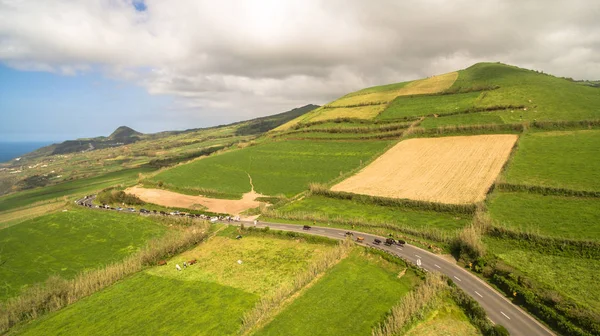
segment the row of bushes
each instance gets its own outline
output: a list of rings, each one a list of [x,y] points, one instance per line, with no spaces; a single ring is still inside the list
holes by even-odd
[[[367,102],[354,104],[344,105],[326,105],[322,106],[323,109],[327,109],[344,108],[351,108],[369,106],[384,105],[389,103],[390,102],[381,101],[379,102]]]
[[[316,133],[317,131],[306,132],[304,136],[300,136],[294,137],[293,134],[287,133],[275,135],[274,137],[284,137],[285,139],[302,140],[374,140],[397,139],[404,135],[405,130],[401,130],[399,131],[395,131],[384,133],[378,133],[367,135],[359,135],[351,137],[337,137],[333,136],[329,137],[311,137],[310,134],[312,133]]]
[[[525,105],[514,105],[510,104],[508,105],[498,105],[483,107],[474,107],[468,108],[464,110],[454,111],[445,113],[445,112],[438,113],[439,117],[444,117],[463,114],[478,113],[483,112],[496,111],[514,109],[521,109],[525,107]],[[429,114],[428,117],[432,117],[436,114]]]
[[[319,128],[304,128],[284,133],[281,135],[285,135],[301,133],[319,132],[326,133],[365,133],[386,132],[398,130],[407,128],[409,125],[405,123],[393,123],[388,124],[384,124],[380,126],[375,125],[374,127],[364,126],[366,127],[341,127]]]
[[[462,134],[467,133],[471,134],[492,133],[520,133],[525,130],[525,126],[522,124],[485,124],[481,125],[468,125],[446,126],[430,129],[418,128],[413,131],[412,134],[420,136],[434,136],[441,135]]]
[[[295,130],[303,128],[308,127],[329,123],[352,123],[369,125],[390,124],[397,123],[403,121],[409,121],[418,119],[419,117],[410,116],[412,117],[401,118],[397,119],[383,120],[372,120],[353,118],[341,118],[322,120],[315,121],[311,121],[304,123],[297,124],[290,127],[290,130]]]
[[[176,164],[182,162],[188,161],[197,157],[206,156],[223,149],[228,147],[234,144],[233,142],[228,144],[209,147],[196,152],[164,159],[154,159],[150,161],[147,165],[151,167],[159,168],[171,166]]]
[[[36,285],[27,289],[19,296],[8,300],[0,304],[0,332],[5,332],[16,324],[35,319],[43,315],[60,309],[113,284],[122,279],[143,269],[144,265],[155,265],[159,260],[167,258],[179,253],[197,244],[206,238],[208,227],[203,224],[186,228],[182,232],[177,231],[164,237],[150,241],[145,248],[119,262],[109,265],[104,268],[85,272],[78,275],[73,279],[66,280],[57,276],[50,277],[45,283]]]
[[[502,239],[508,239],[512,240],[514,244],[523,246],[527,249],[534,249],[542,252],[546,254],[589,259],[600,259],[600,243],[592,240],[579,240],[564,238],[544,236],[534,232],[523,231],[495,225],[485,233],[489,236]]]
[[[460,289],[449,279],[451,297],[456,304],[465,312],[471,323],[479,329],[484,336],[505,336],[510,335],[504,326],[498,324],[494,325],[487,317],[485,310],[480,305],[477,301]]]
[[[460,86],[452,87],[446,90],[439,94],[437,95],[445,95],[463,93],[486,91],[488,91],[495,90],[500,88],[500,86],[496,85],[478,85],[474,86],[464,87]]]
[[[569,129],[576,128],[574,129],[590,128],[594,128],[600,126],[600,119],[593,120],[589,120],[569,121],[534,121],[530,123],[530,127],[533,128],[545,130],[565,129]]]
[[[560,300],[558,296],[548,299],[543,298],[534,291],[520,284],[518,278],[511,274],[507,276],[503,276],[499,274],[493,274],[492,281],[494,284],[508,295],[515,295],[514,302],[522,306],[556,330],[567,335],[579,335],[584,336],[600,334],[600,324],[597,320],[595,321],[588,315],[584,313],[575,307],[568,305],[563,305],[563,307],[555,301]]]
[[[108,190],[102,192],[97,195],[96,201],[102,204],[121,204],[123,203],[129,205],[142,205],[146,203],[135,195],[129,194],[122,190]]]
[[[568,196],[581,197],[600,197],[600,191],[571,190],[571,189],[551,187],[531,185],[521,184],[514,184],[502,182],[494,184],[494,188],[500,191],[517,192],[525,192],[546,195]]]
[[[324,255],[320,259],[316,260],[308,266],[307,270],[297,275],[293,280],[291,284],[280,286],[276,291],[269,295],[262,297],[253,309],[245,313],[242,319],[242,326],[238,334],[246,335],[257,329],[268,322],[276,313],[281,307],[284,301],[292,295],[302,289],[312,281],[319,275],[332,267],[347,256],[354,245],[350,240],[344,240],[338,244],[338,246]]]
[[[319,195],[331,198],[356,201],[356,202],[386,206],[405,207],[419,210],[443,212],[458,214],[474,214],[478,206],[474,204],[447,204],[431,202],[406,199],[399,199],[382,197],[366,195],[362,195],[345,192],[333,191],[329,189],[325,186],[317,183],[311,183],[309,189],[312,194]]]
[[[424,314],[427,308],[434,305],[445,286],[442,276],[438,273],[428,273],[424,282],[415,289],[406,294],[399,303],[394,306],[386,319],[372,330],[372,336],[391,336],[399,334],[410,322],[424,318]]]
[[[300,240],[307,243],[323,244],[328,245],[336,245],[340,242],[331,238],[309,234],[305,234],[293,231],[271,230],[268,226],[263,228],[245,227],[243,223],[240,227],[240,232],[242,232],[246,235],[264,237],[272,237],[276,238],[289,239]]]

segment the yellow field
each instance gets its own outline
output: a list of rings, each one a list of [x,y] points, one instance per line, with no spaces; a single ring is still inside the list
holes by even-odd
[[[458,77],[458,71],[449,73],[415,81],[408,84],[399,90],[398,95],[399,96],[439,93],[451,87],[454,83]]]
[[[399,143],[357,174],[332,187],[332,190],[385,197],[410,199],[451,204],[461,204],[472,203],[484,200],[487,192],[506,162],[517,139],[517,135],[481,135],[453,137],[408,139]]]
[[[343,97],[331,103],[327,104],[327,106],[336,107],[344,107],[357,105],[364,104],[373,104],[377,103],[384,104],[388,103],[398,96],[399,90],[388,91],[376,92],[358,95]]]
[[[367,106],[356,107],[348,108],[349,107],[341,108],[334,108],[322,109],[319,114],[311,118],[309,121],[320,121],[337,119],[342,118],[367,119],[372,119],[382,112],[386,105],[369,105]]]
[[[302,122],[304,122],[310,119],[311,118],[319,115],[323,109],[324,108],[320,107],[288,122],[279,126],[276,128],[270,131],[270,132],[274,132],[285,131],[298,124]]]

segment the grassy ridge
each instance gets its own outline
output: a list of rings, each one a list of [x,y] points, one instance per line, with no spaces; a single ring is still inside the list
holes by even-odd
[[[420,321],[405,333],[406,336],[419,336],[442,335],[450,335],[473,336],[480,335],[480,332],[471,324],[463,311],[449,297],[444,296],[440,302]]]
[[[415,276],[408,272],[402,278],[398,278],[398,274],[404,267],[384,261],[378,257],[355,251],[347,258],[334,267],[321,279],[287,307],[270,323],[256,333],[256,335],[363,335],[368,334],[386,312],[405,294],[409,291]]]
[[[240,196],[251,189],[248,174],[252,177],[252,181],[257,192],[268,195],[284,194],[288,196],[292,196],[308,188],[310,182],[328,182],[344,172],[351,171],[370,159],[389,145],[386,141],[361,142],[305,141],[284,141],[266,143],[230,152],[200,160],[165,171],[153,177],[153,181],[161,181],[183,188],[205,188]]]
[[[600,146],[600,130],[584,130],[580,131],[550,132],[529,133],[520,140],[518,149],[504,175],[507,183],[544,186],[580,190],[600,191]]]
[[[76,194],[82,195],[117,184],[135,182],[139,174],[148,173],[155,170],[152,168],[135,168],[110,173],[96,177],[77,180],[62,183],[55,185],[27,191],[24,191],[6,196],[0,197],[0,212],[39,202]]]
[[[0,278],[4,280],[0,284],[0,299],[5,299],[19,293],[25,286],[44,281],[51,275],[55,274],[65,278],[71,278],[83,270],[92,269],[120,260],[136,251],[150,239],[162,234],[167,230],[164,226],[150,219],[132,214],[131,215],[105,211],[98,211],[79,208],[35,218],[0,231],[0,244],[2,248],[2,258],[7,261],[0,269]]]
[[[27,325],[19,334],[24,335],[177,335],[234,335],[239,328],[239,321],[244,312],[252,307],[259,296],[241,290],[210,282],[186,281],[140,273],[130,278],[89,297],[76,304]]]
[[[489,202],[488,206],[491,217],[510,228],[533,232],[538,232],[542,235],[575,239],[583,239],[600,240],[600,198],[579,198],[559,196],[548,196],[526,193],[513,193],[495,192]]]

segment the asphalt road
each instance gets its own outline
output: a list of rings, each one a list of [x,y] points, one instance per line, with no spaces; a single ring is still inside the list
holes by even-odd
[[[364,237],[363,245],[378,248],[392,253],[430,272],[439,272],[446,275],[453,280],[455,284],[480,303],[487,313],[492,322],[503,325],[513,335],[531,336],[536,335],[556,335],[539,322],[508,300],[482,280],[461,267],[441,257],[423,249],[407,244],[402,247],[396,246],[374,245],[373,241],[377,238],[384,242],[384,237],[373,235],[352,230],[354,237]],[[267,226],[271,229],[287,231],[293,231],[339,239],[344,239],[348,230],[333,228],[312,226],[311,230],[303,230],[302,226],[298,225],[278,223],[258,222],[257,227],[261,228]],[[253,226],[253,222],[242,222],[246,226]],[[223,223],[238,225],[241,222]]]
[[[408,244],[402,247],[393,245],[389,246],[372,244],[375,238],[385,242],[383,237],[352,230],[354,237],[360,236],[364,238],[362,245],[373,247],[392,253],[420,267],[429,272],[439,272],[446,275],[455,282],[455,284],[476,300],[484,308],[492,322],[503,325],[513,335],[522,336],[547,335],[556,335],[503,296],[485,282],[458,265],[428,251]],[[299,232],[337,239],[345,239],[347,230],[334,228],[312,226],[311,230],[304,230],[302,225],[265,222],[259,221],[256,227],[262,228],[268,226],[270,229]],[[91,207],[95,194],[76,201],[76,203]],[[224,224],[254,226],[253,222],[228,222],[220,221]]]

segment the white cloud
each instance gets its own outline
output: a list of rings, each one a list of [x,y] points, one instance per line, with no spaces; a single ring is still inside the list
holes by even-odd
[[[376,1],[307,0],[285,1],[274,0],[246,1],[145,0],[146,11],[136,11],[131,1],[119,0],[9,0],[0,0],[0,61],[18,69],[54,72],[69,75],[100,69],[108,76],[132,81],[146,87],[150,93],[177,96],[174,112],[188,117],[190,110],[205,114],[228,113],[247,117],[278,112],[304,103],[324,103],[347,92],[367,86],[412,79],[462,68],[478,61],[500,61],[534,68],[558,75],[600,79],[600,2],[592,0],[557,1],[476,0]]]

